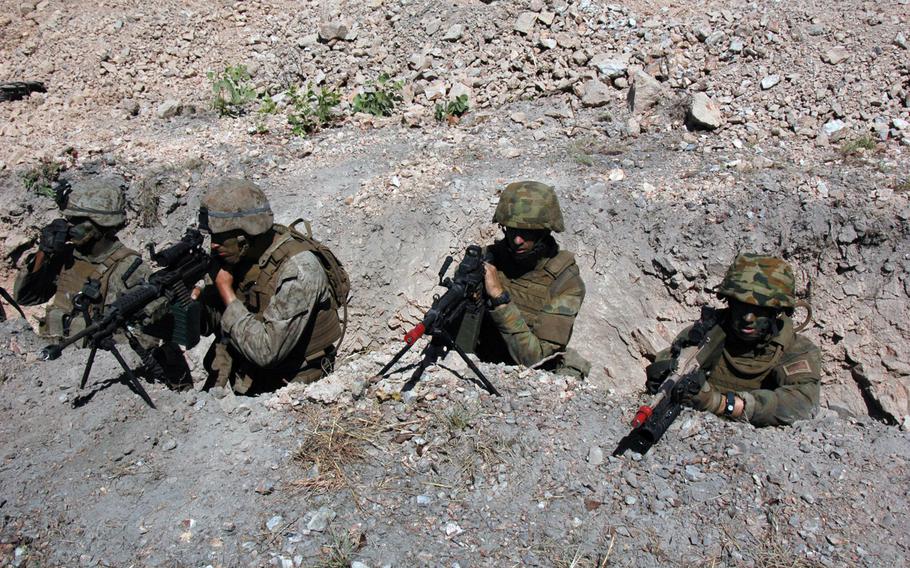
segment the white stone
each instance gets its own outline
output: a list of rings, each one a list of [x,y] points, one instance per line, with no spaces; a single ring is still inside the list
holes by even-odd
[[[760,85],[762,90],[766,90],[770,89],[779,83],[781,79],[779,75],[774,74],[765,77],[761,80]]]
[[[899,130],[903,130],[907,129],[910,124],[908,121],[898,118],[894,118],[892,121],[892,126]]]
[[[600,74],[612,79],[626,75],[628,67],[627,62],[611,57],[602,53],[594,55],[589,62],[590,66],[598,69]]]
[[[621,181],[625,179],[625,174],[623,169],[619,168],[614,168],[609,171],[607,176],[609,181]]]
[[[447,92],[446,82],[442,80],[438,80],[427,85],[424,90],[424,96],[430,101],[444,98]]]
[[[462,36],[464,32],[464,27],[460,24],[454,24],[447,30],[442,40],[449,41],[455,41],[459,40]]]
[[[537,14],[532,12],[523,12],[517,18],[513,26],[514,31],[526,35],[530,33],[537,18]]]
[[[846,126],[843,120],[835,119],[828,122],[823,126],[823,130],[825,134],[829,137],[835,133],[841,130]]]
[[[174,99],[168,99],[161,104],[157,109],[157,117],[164,119],[170,118],[176,116],[180,112],[181,104],[180,102]]]

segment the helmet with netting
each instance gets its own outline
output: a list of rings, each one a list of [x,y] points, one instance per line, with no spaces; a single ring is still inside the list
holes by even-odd
[[[795,276],[789,263],[777,257],[753,254],[741,254],[736,257],[728,269],[724,279],[717,290],[719,296],[738,300],[745,303],[760,306],[785,309],[793,308],[795,304]]]
[[[259,186],[248,180],[232,178],[222,178],[212,183],[201,201],[199,220],[200,228],[216,234],[236,230],[240,230],[251,236],[264,233],[272,227],[274,219],[267,197]]]
[[[87,218],[102,227],[117,227],[126,223],[125,204],[125,197],[120,184],[113,179],[98,178],[87,180],[74,185],[73,189],[68,195],[62,213],[67,218]]]
[[[513,182],[506,187],[501,196],[493,217],[493,222],[498,223],[506,227],[518,229],[545,229],[561,233],[564,229],[564,224],[559,202],[553,187],[539,182],[531,181]]]

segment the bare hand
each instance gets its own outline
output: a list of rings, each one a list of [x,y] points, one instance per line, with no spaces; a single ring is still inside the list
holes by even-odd
[[[233,288],[234,280],[234,276],[228,271],[222,268],[218,272],[215,277],[214,283],[225,306],[237,299],[236,295]]]
[[[489,298],[498,298],[503,294],[504,289],[496,267],[489,263],[484,263],[485,272],[484,275],[484,283],[486,292]]]

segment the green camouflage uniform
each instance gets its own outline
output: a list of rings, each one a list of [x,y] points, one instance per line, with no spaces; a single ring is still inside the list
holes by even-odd
[[[492,254],[492,264],[497,268],[503,287],[510,295],[511,301],[487,311],[476,352],[481,360],[531,366],[558,352],[568,352],[545,367],[584,376],[591,366],[573,350],[567,350],[575,320],[585,296],[585,288],[572,252],[561,251],[552,236],[548,234],[538,243],[539,259],[532,268],[517,262],[505,241],[497,241],[484,252]],[[494,222],[512,229],[529,230],[564,231],[564,223],[556,194],[552,187],[538,182],[525,181],[509,184],[502,193],[493,218]]]
[[[565,351],[571,337],[575,320],[585,296],[585,287],[572,253],[563,250],[550,257],[541,258],[534,269],[521,273],[511,264],[506,244],[500,241],[488,249],[494,256],[494,265],[498,268],[503,286],[512,298],[509,303],[493,308],[485,319],[477,352],[480,359],[530,366],[555,353]]]
[[[708,371],[708,385],[720,393],[733,392],[745,402],[743,419],[757,426],[788,425],[797,420],[811,418],[818,408],[820,395],[821,351],[809,339],[795,332],[791,317],[785,314],[797,306],[794,300],[795,280],[789,264],[779,258],[744,253],[734,260],[718,290],[718,295],[748,304],[780,309],[776,332],[764,342],[752,343],[737,340],[731,328],[730,309],[719,311],[719,321],[726,334],[725,348],[721,357]],[[656,362],[669,360],[669,348],[658,355]],[[685,340],[691,328],[686,328],[677,339]]]
[[[726,347],[719,361],[709,370],[708,383],[722,394],[731,391],[745,401],[744,419],[756,426],[788,425],[797,420],[811,418],[819,404],[820,389],[821,355],[819,348],[803,335],[794,333],[792,320],[784,315],[782,328],[768,342],[748,350]],[[656,362],[670,359],[670,352],[668,348],[658,354]],[[691,328],[686,328],[676,340],[685,340]],[[726,319],[726,310],[721,310],[720,317]]]

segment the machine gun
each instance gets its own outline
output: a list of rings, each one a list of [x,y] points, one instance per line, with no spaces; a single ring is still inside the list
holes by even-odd
[[[705,368],[710,370],[722,354],[724,344],[725,334],[717,322],[716,310],[707,306],[702,308],[701,318],[693,325],[685,344],[674,342],[671,349],[674,365],[668,376],[658,388],[652,400],[639,408],[631,424],[633,429],[621,440],[613,453],[614,456],[623,455],[628,448],[643,455],[657,443],[682,410],[680,399],[684,393],[695,394],[700,391],[706,380]]]
[[[156,253],[152,244],[148,246],[152,260],[162,268],[149,276],[146,281],[134,286],[111,303],[104,306],[100,316],[93,321],[87,307],[91,300],[82,293],[74,299],[74,303],[82,312],[86,320],[86,328],[58,343],[44,347],[39,356],[44,360],[56,360],[66,347],[83,340],[91,350],[82,375],[80,390],[85,387],[98,349],[110,351],[126,373],[128,385],[141,396],[150,407],[155,407],[149,396],[118,350],[113,337],[115,333],[122,332],[127,338],[130,346],[142,359],[144,365],[154,368],[157,364],[149,351],[143,347],[131,329],[149,317],[146,307],[162,298],[169,305],[169,313],[150,326],[143,328],[144,332],[190,347],[198,343],[200,332],[200,306],[190,298],[191,286],[211,271],[212,257],[203,250],[203,236],[198,230],[189,229],[180,241]],[[124,275],[124,282],[137,269],[142,260],[137,258]]]
[[[448,255],[439,271],[439,285],[448,289],[442,296],[436,295],[432,305],[419,324],[404,335],[405,346],[379,371],[378,377],[385,377],[393,365],[424,335],[429,335],[431,339],[422,352],[422,358],[410,378],[402,388],[403,392],[412,389],[420,379],[425,369],[447,354],[451,350],[455,350],[477,377],[485,390],[494,395],[499,395],[498,391],[467,356],[467,352],[473,350],[485,310],[484,287],[484,260],[480,246],[472,245],[467,248],[464,258],[455,271],[454,278],[444,277],[454,259]],[[461,323],[456,339],[452,338],[449,330]]]

